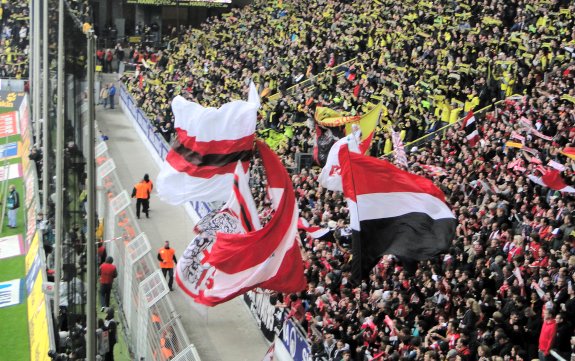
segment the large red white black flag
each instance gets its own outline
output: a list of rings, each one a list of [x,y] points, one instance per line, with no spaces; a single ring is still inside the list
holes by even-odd
[[[424,260],[448,249],[455,234],[456,220],[446,203],[444,193],[428,179],[402,170],[386,161],[352,152],[344,146],[339,149],[339,157],[344,195],[348,203],[352,233],[352,283],[357,284],[361,279],[366,277],[382,256],[388,254],[414,260]]]
[[[157,180],[158,194],[162,200],[175,205],[194,200],[199,201],[227,201],[232,188],[233,174],[237,162],[241,161],[246,172],[252,155],[255,129],[260,100],[255,87],[251,82],[248,101],[233,101],[218,108],[204,107],[197,103],[191,102],[180,96],[175,97],[172,103],[176,136],[171,149],[166,158]]]

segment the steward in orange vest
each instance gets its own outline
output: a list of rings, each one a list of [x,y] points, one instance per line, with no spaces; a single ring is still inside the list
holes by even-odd
[[[154,186],[152,181],[150,179],[148,174],[144,174],[143,180],[147,185],[149,189],[149,195],[151,195]],[[148,209],[150,208],[149,197],[148,199]]]
[[[173,289],[173,269],[177,261],[175,254],[175,250],[169,247],[169,241],[165,241],[165,246],[158,251],[158,255],[157,257],[160,262],[160,267],[164,276],[168,275],[168,283],[170,291],[174,290]]]
[[[132,198],[136,198],[137,201],[136,206],[136,213],[138,220],[140,217],[140,210],[142,209],[145,214],[146,214],[146,218],[149,218],[149,199],[151,190],[148,184],[144,179],[134,186],[132,194]]]

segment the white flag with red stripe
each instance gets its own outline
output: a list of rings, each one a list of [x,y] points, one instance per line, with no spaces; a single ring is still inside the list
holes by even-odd
[[[174,115],[174,125],[177,136],[158,176],[157,181],[158,194],[162,200],[175,205],[193,200],[200,201],[227,201],[232,188],[233,174],[237,162],[241,161],[246,171],[252,154],[257,115],[260,103],[256,87],[251,83],[248,101],[235,101],[225,104],[219,108],[207,108],[178,96],[171,102]]]
[[[548,163],[548,167],[549,166],[561,172],[565,171],[566,167],[562,164],[556,161],[552,160],[551,159]]]
[[[339,191],[343,191],[341,177],[339,160],[338,157],[339,150],[344,144],[351,151],[358,153],[365,154],[365,149],[371,141],[371,137],[363,141],[359,141],[361,138],[361,133],[353,133],[338,140],[332,147],[329,152],[326,163],[318,177],[318,181],[322,187],[324,187],[330,190]]]
[[[559,171],[555,169],[546,169],[539,165],[536,169],[542,173],[542,177],[538,177],[534,175],[529,175],[528,178],[535,183],[549,188],[555,190],[563,192],[573,193],[575,192],[575,188],[567,185],[562,178]]]
[[[234,232],[221,231],[216,234],[214,244],[202,252],[201,265],[211,269],[202,279],[206,286],[197,290],[197,293],[187,293],[199,303],[209,306],[213,306],[226,301],[257,287],[288,293],[302,291],[306,285],[303,263],[297,238],[298,209],[290,177],[278,158],[265,143],[258,141],[257,144],[268,181],[268,190],[274,211],[272,218],[263,228],[240,234],[236,230],[242,222],[235,218],[236,224],[230,221],[229,226]],[[251,196],[248,189],[246,194],[242,192],[242,198],[246,199]],[[177,282],[181,285],[181,280],[177,272]]]
[[[233,177],[233,189],[229,200],[219,212],[213,212],[205,217],[196,225],[195,230],[198,234],[190,243],[178,261],[176,268],[176,280],[180,290],[195,300],[199,304],[209,304],[202,299],[206,294],[209,295],[213,286],[229,280],[231,276],[219,271],[206,261],[215,241],[217,232],[234,233],[244,233],[261,228],[256,206],[250,191],[248,176],[244,173],[242,163],[238,162]]]

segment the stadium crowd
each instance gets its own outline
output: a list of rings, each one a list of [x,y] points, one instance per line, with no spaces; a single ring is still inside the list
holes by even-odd
[[[569,7],[558,1],[548,4],[542,1],[533,2],[524,7],[515,2],[477,1],[471,6],[464,2],[439,2],[435,8],[426,2],[395,3],[391,1],[363,2],[293,2],[282,7],[269,6],[268,2],[256,1],[253,6],[235,10],[227,17],[209,19],[201,29],[179,29],[168,51],[145,47],[131,49],[128,59],[137,63],[146,60],[135,76],[125,79],[130,90],[151,119],[159,125],[172,122],[169,101],[175,94],[183,93],[207,106],[217,106],[227,101],[241,97],[244,86],[250,79],[259,85],[262,95],[283,91],[283,97],[274,100],[264,97],[262,117],[267,120],[266,126],[281,131],[287,123],[299,123],[313,117],[314,105],[318,103],[352,114],[362,114],[375,98],[383,97],[388,110],[384,120],[400,121],[398,125],[407,131],[407,141],[415,139],[423,132],[436,129],[441,123],[455,122],[465,111],[489,104],[493,98],[511,95],[513,89],[525,91],[546,72],[569,60],[570,54],[565,48],[573,49],[573,30]],[[288,92],[289,86],[307,79],[315,86]],[[261,29],[275,29],[268,34]],[[345,76],[337,76],[339,71],[345,71]]]
[[[348,213],[342,195],[321,188],[317,182],[318,169],[303,169],[292,177],[302,216],[315,225],[330,226],[334,239],[313,239],[301,233],[306,255],[307,290],[299,294],[278,295],[278,304],[303,326],[312,342],[312,359],[401,360],[552,360],[551,348],[565,359],[575,360],[575,196],[554,190],[535,184],[526,176],[559,167],[567,184],[575,184],[575,165],[568,150],[575,135],[575,67],[570,64],[575,43],[574,5],[572,1],[407,1],[329,1],[315,0],[272,5],[262,1],[218,19],[211,19],[199,30],[174,31],[175,41],[169,50],[133,49],[127,57],[142,64],[133,76],[124,76],[125,84],[159,130],[173,128],[169,100],[179,93],[210,107],[241,97],[250,78],[261,88],[263,107],[261,114],[264,125],[282,133],[290,127],[290,134],[278,150],[288,168],[296,168],[294,154],[312,150],[315,106],[322,105],[349,115],[365,113],[372,103],[382,100],[387,108],[371,154],[378,157],[391,151],[387,124],[401,131],[404,142],[408,143],[498,99],[508,99],[478,119],[480,142],[474,148],[466,144],[465,131],[457,124],[408,149],[409,170],[433,178],[445,194],[460,224],[448,253],[427,262],[420,262],[415,272],[410,272],[392,256],[385,256],[366,281],[354,288],[349,282],[350,235]],[[289,87],[308,79],[311,86]],[[277,91],[282,93],[277,99],[268,96]],[[254,172],[256,182],[263,175]]]
[[[571,144],[575,119],[574,89],[575,67],[571,67],[532,89],[534,96],[507,101],[480,121],[480,143],[472,148],[465,143],[465,131],[458,125],[436,135],[432,141],[411,149],[409,156],[409,171],[433,178],[444,192],[459,222],[457,236],[448,252],[437,259],[419,264],[414,274],[405,271],[393,257],[385,257],[368,279],[357,288],[349,284],[350,231],[347,225],[348,213],[342,195],[322,189],[316,182],[317,172],[305,170],[293,179],[303,217],[318,225],[330,225],[336,240],[311,239],[301,234],[308,257],[307,263],[308,291],[283,301],[290,315],[298,319],[316,341],[313,351],[314,355],[338,360],[335,350],[347,344],[354,359],[417,359],[439,360],[446,359],[480,360],[505,358],[516,360],[544,359],[552,348],[569,361],[572,355],[575,306],[575,222],[575,197],[537,185],[526,177],[554,161],[566,167],[562,177],[570,184],[575,183],[574,162],[560,151]],[[505,145],[514,133],[525,138],[523,150]],[[547,140],[533,134],[532,128],[539,130]]]
[[[12,0],[4,1],[0,4],[0,37],[1,41],[0,52],[0,77],[5,78],[28,78],[28,72],[29,34],[29,4],[26,2]]]

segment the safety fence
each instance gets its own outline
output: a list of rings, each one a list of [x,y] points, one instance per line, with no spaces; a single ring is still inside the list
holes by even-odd
[[[152,254],[152,248],[145,233],[141,231],[130,206],[131,198],[127,191],[121,186],[114,161],[110,156],[105,142],[101,142],[96,146],[97,172],[97,194],[98,214],[103,216],[105,242],[108,255],[112,256],[119,273],[114,290],[124,316],[128,343],[135,360],[154,360],[159,361],[174,360],[200,361],[196,349],[190,342],[169,296],[169,288]]]

